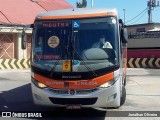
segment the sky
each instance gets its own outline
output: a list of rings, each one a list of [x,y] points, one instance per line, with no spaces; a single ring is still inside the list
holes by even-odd
[[[148,15],[147,2],[150,0],[92,0],[94,1],[94,5],[93,8],[115,8],[117,9],[119,14],[119,18],[120,18],[124,20],[125,17],[125,21],[126,25],[140,24],[147,23],[148,23]],[[152,14],[152,22],[159,23],[160,23],[160,7],[157,7],[153,9]],[[82,0],[65,0],[68,2],[75,7],[76,7],[76,2],[82,2]],[[91,6],[91,0],[87,0],[87,8],[90,8]],[[136,17],[137,16],[139,17]],[[133,19],[134,18],[136,19]]]

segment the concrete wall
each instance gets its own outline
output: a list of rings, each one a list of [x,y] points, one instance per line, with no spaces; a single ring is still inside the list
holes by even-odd
[[[129,39],[128,42],[128,48],[157,48],[155,47],[159,48],[158,47],[160,48],[160,38],[143,38],[139,39]]]

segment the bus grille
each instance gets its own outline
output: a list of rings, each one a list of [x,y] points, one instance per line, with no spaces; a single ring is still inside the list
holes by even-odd
[[[79,90],[75,90],[75,94],[77,95],[81,95],[88,94],[95,92],[99,89],[97,88],[93,88],[95,89],[89,89]],[[69,90],[65,90],[55,89],[49,88],[48,90],[51,92],[55,94],[64,95],[70,95],[70,94]]]

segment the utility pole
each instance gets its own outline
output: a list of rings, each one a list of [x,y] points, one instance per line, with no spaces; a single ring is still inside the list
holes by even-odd
[[[91,0],[91,8],[93,8],[94,4],[94,2],[95,1]]]
[[[125,24],[125,17],[126,9],[123,9],[124,15],[124,26]]]
[[[148,8],[148,23],[152,23],[152,12],[153,8],[160,6],[159,5],[159,1],[155,0],[149,0],[147,4]]]
[[[148,23],[152,23],[152,0],[151,0],[149,1],[148,2]]]

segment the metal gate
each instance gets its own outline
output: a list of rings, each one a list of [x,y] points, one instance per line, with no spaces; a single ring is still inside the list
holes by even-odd
[[[14,45],[15,35],[13,34],[0,34],[0,59],[13,59],[14,57]]]

